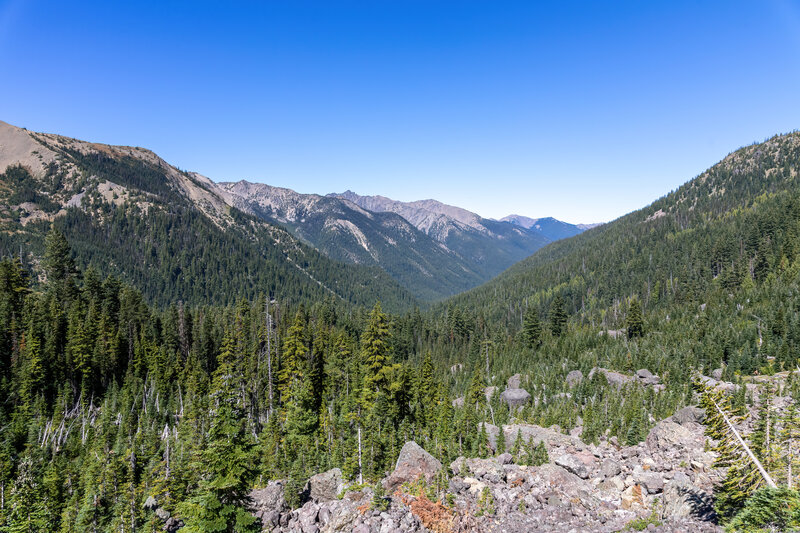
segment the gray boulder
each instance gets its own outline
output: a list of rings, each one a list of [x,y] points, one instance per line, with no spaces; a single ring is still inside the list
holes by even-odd
[[[270,481],[266,487],[254,490],[250,492],[251,510],[257,514],[259,512],[263,513],[276,512],[280,513],[290,510],[285,500],[284,495],[285,480],[276,480]]]
[[[652,451],[680,449],[684,448],[695,440],[695,436],[686,428],[671,420],[667,419],[660,422],[651,430],[646,439],[646,445]]]
[[[414,481],[421,477],[427,482],[432,481],[436,474],[441,470],[442,466],[440,462],[421,447],[415,441],[410,441],[405,443],[399,455],[395,469],[383,483],[386,489],[391,492],[404,483]]]
[[[695,406],[687,406],[675,412],[672,417],[673,421],[681,425],[685,425],[691,423],[700,423],[704,420],[705,414],[704,410]]]
[[[583,379],[583,373],[579,370],[573,370],[567,374],[566,378],[566,382],[569,387],[573,387],[579,384]]]
[[[661,496],[663,507],[663,516],[671,519],[693,518],[705,521],[714,521],[716,517],[713,507],[713,501],[710,494],[693,485],[685,475],[666,482]]]
[[[653,374],[647,369],[641,369],[636,372],[636,378],[642,383],[646,385],[654,385],[659,384],[660,380],[659,376]]]
[[[522,378],[521,374],[517,373],[507,379],[507,389],[516,389],[520,388],[521,384],[521,380]]]
[[[519,388],[515,389],[508,388],[502,394],[502,400],[506,402],[511,409],[521,407],[525,405],[530,401],[531,397],[530,393],[524,389]]]
[[[617,476],[621,471],[621,466],[618,462],[610,458],[606,458],[603,462],[601,466],[601,472],[605,478],[611,478]]]
[[[561,467],[583,479],[588,479],[590,475],[590,470],[587,464],[578,457],[572,454],[564,454],[555,459],[555,464]]]
[[[339,468],[335,468],[326,472],[314,475],[309,480],[309,493],[312,500],[319,502],[331,501],[337,499],[342,483],[342,473]]]

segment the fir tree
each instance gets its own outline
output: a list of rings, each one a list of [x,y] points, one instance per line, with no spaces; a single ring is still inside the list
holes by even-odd
[[[640,337],[644,334],[644,326],[641,306],[638,299],[634,298],[631,302],[628,310],[628,314],[626,318],[626,323],[627,335],[629,339]]]
[[[260,525],[255,517],[246,510],[249,499],[248,495],[256,475],[253,463],[252,451],[254,443],[246,425],[240,394],[241,377],[238,372],[233,339],[229,335],[224,340],[214,377],[211,398],[213,406],[208,445],[198,455],[195,467],[202,472],[200,483],[193,497],[178,508],[186,524],[186,533],[217,532],[260,532]]]
[[[566,329],[567,321],[567,315],[565,309],[565,303],[563,297],[559,294],[552,300],[550,311],[550,327],[552,335],[557,338],[562,336]]]
[[[523,332],[527,345],[532,348],[537,346],[541,343],[542,329],[538,311],[534,308],[530,307],[525,314],[523,324]]]

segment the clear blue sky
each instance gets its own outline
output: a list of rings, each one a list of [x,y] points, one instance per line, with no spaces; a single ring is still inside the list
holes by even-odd
[[[32,0],[0,0],[0,119],[21,126],[100,142],[146,146],[181,168],[198,171],[218,181],[245,179],[316,193],[351,190],[409,200],[433,197],[496,218],[513,212],[534,217],[552,216],[573,222],[608,220],[647,204],[691,178],[739,146],[800,127],[800,4],[786,0],[627,2],[380,1],[346,2],[48,2]]]

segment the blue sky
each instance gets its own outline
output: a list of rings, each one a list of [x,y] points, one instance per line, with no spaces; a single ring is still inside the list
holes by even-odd
[[[514,213],[535,217],[552,216],[575,223],[608,220],[643,206],[703,171],[735,148],[800,126],[800,3],[786,0],[630,2],[374,1],[366,2],[48,2],[32,0],[0,0],[0,119],[19,126],[100,142],[146,146],[181,168],[198,171],[218,181],[245,179],[317,193],[351,190],[406,200],[434,198],[495,218]]]

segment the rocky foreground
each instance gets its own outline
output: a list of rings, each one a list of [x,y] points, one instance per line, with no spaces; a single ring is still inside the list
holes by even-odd
[[[284,501],[282,480],[252,492],[253,510],[262,520],[265,531],[307,533],[349,531],[361,533],[475,531],[518,532],[615,532],[634,524],[649,531],[722,531],[715,523],[710,494],[717,475],[711,470],[712,454],[705,452],[701,410],[688,406],[655,426],[643,444],[621,447],[614,438],[596,445],[584,444],[579,438],[563,434],[556,428],[542,428],[534,425],[516,424],[501,427],[510,449],[519,431],[523,440],[544,441],[551,461],[538,467],[516,464],[510,452],[490,458],[460,458],[445,467],[418,445],[410,441],[403,447],[394,471],[383,482],[389,499],[386,511],[373,510],[373,489],[361,487],[347,488],[338,468],[312,477],[305,490],[306,503],[299,509],[290,509]],[[445,479],[443,489],[431,499],[413,482],[424,479],[429,485]],[[486,428],[493,448],[501,429],[487,424]]]

